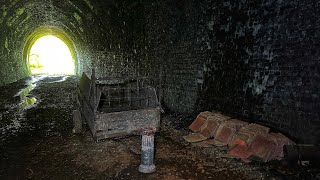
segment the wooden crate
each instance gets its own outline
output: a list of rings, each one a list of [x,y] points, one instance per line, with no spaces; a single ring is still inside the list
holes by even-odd
[[[158,129],[160,122],[160,109],[158,100],[155,89],[147,84],[145,78],[132,77],[120,78],[104,78],[96,79],[93,72],[90,79],[84,72],[81,78],[78,88],[78,99],[81,115],[86,121],[95,140],[99,140],[107,138],[123,136],[140,132],[143,128],[153,128]]]

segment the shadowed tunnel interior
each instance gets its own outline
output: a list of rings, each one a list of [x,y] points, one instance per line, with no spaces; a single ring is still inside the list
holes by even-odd
[[[83,73],[90,73],[93,67],[98,76],[116,76],[127,77],[133,75],[151,77],[160,99],[162,107],[167,114],[182,114],[193,118],[201,111],[218,111],[231,116],[264,125],[284,134],[298,143],[319,144],[320,138],[320,1],[284,1],[278,0],[254,1],[206,0],[202,1],[192,0],[78,0],[0,0],[0,86],[4,87],[32,76],[30,65],[30,51],[35,42],[44,36],[53,36],[62,40],[69,49],[73,65],[73,73],[76,82]],[[182,119],[171,120],[186,124],[192,121]],[[104,65],[102,69],[99,63]]]

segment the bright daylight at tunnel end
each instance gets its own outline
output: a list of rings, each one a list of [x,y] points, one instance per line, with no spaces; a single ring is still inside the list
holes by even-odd
[[[28,64],[32,74],[35,75],[35,74],[58,75],[75,75],[75,70],[74,61],[72,57],[71,53],[67,45],[63,41],[58,38],[54,36],[45,36],[38,39],[32,46],[28,55]]]

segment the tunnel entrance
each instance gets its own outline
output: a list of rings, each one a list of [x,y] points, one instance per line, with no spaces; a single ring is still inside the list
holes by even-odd
[[[32,74],[37,74],[58,75],[75,75],[75,66],[71,52],[69,48],[64,41],[57,37],[52,35],[46,35],[36,40],[32,46],[28,54],[28,63],[30,70]]]

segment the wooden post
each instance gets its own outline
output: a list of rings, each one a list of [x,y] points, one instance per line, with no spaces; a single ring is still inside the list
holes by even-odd
[[[82,131],[82,123],[81,114],[79,110],[74,110],[73,113],[73,122],[74,124],[73,133],[81,133]]]

